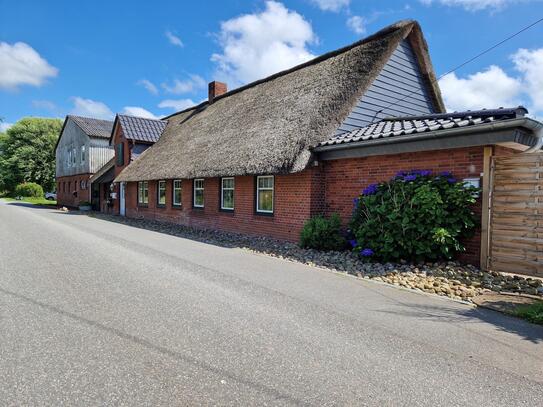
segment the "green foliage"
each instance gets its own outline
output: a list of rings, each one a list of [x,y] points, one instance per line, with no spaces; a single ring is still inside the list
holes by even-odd
[[[543,325],[543,302],[538,302],[533,304],[519,306],[515,309],[514,314],[518,317],[525,319],[533,323]]]
[[[341,235],[341,221],[338,214],[332,214],[328,219],[322,216],[317,216],[310,219],[305,223],[301,233],[300,242],[300,246],[304,248],[311,248],[321,250],[341,250],[345,248],[346,244],[345,238]]]
[[[461,243],[462,239],[471,235],[476,225],[476,218],[470,206],[475,203],[478,190],[455,180],[450,173],[446,172],[436,176],[429,171],[413,171],[400,173],[388,182],[370,185],[355,201],[355,208],[350,226],[356,240],[349,241],[355,250],[371,249],[373,258],[384,261],[411,260],[433,260],[439,258],[452,258],[456,253],[466,250]]]
[[[50,190],[54,189],[55,167],[55,153],[54,148],[62,126],[62,121],[58,119],[30,118],[23,118],[7,130],[5,134],[0,135],[0,190],[14,191],[17,185],[26,182],[34,182],[41,185],[43,189]]]
[[[41,198],[45,195],[44,194],[42,187],[38,184],[31,182],[23,183],[16,186],[14,194],[16,196],[26,197]]]

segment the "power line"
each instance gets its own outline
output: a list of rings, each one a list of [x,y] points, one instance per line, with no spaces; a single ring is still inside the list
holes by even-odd
[[[471,58],[443,74],[431,82],[432,85],[438,82],[439,80],[461,68],[496,48],[515,37],[526,31],[539,23],[543,21],[543,18],[541,18],[536,21],[532,23],[518,31],[514,33],[497,43],[488,48]],[[409,97],[414,94],[418,93],[420,91],[412,91],[403,97],[396,100],[385,107],[376,112],[372,120],[372,124],[377,116],[385,110],[395,105]]]

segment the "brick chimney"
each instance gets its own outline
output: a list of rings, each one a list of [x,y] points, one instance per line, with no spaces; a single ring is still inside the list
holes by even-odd
[[[216,97],[221,95],[227,92],[227,84],[221,82],[215,81],[213,81],[209,83],[208,88],[208,100],[210,104],[213,103],[213,102]]]

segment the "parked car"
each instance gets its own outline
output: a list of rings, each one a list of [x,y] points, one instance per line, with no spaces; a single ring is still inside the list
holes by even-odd
[[[57,199],[57,195],[56,192],[49,192],[45,193],[45,199],[50,200],[55,200]]]

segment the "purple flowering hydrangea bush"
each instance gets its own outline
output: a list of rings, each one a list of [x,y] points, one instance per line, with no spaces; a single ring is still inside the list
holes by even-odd
[[[465,249],[461,242],[472,234],[476,226],[476,217],[472,209],[477,197],[478,190],[457,181],[449,171],[436,174],[429,170],[411,170],[398,172],[390,181],[368,185],[354,201],[354,209],[350,229],[354,238],[348,241],[352,249],[365,259],[385,261],[410,260],[415,261],[445,258],[449,259]]]

